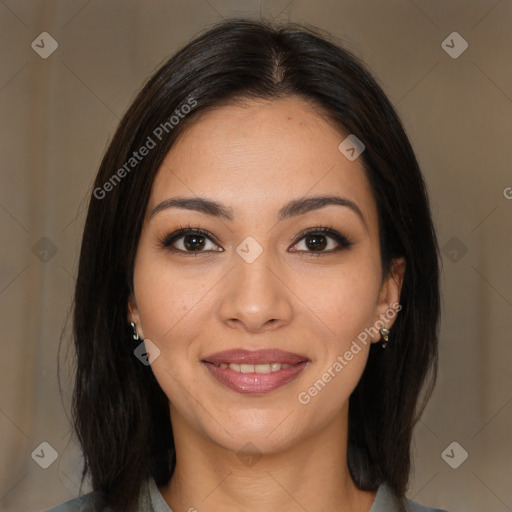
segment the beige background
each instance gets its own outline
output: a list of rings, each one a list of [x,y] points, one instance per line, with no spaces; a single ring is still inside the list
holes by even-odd
[[[507,512],[512,510],[511,462],[512,386],[510,320],[512,316],[512,194],[511,149],[512,133],[511,0],[316,1],[152,0],[59,0],[6,0],[0,3],[0,48],[1,170],[0,209],[1,248],[0,271],[0,303],[2,342],[0,405],[0,511],[37,511],[76,496],[81,453],[70,433],[68,418],[71,383],[66,349],[62,350],[64,404],[58,395],[57,356],[59,338],[70,304],[87,194],[110,135],[141,84],[172,52],[209,23],[231,15],[266,16],[309,22],[342,37],[348,47],[366,61],[401,114],[427,179],[443,257],[443,316],[438,387],[415,433],[415,475],[408,495],[415,500],[457,511]],[[444,51],[441,43],[455,30],[470,44],[467,50],[455,60]],[[30,455],[43,442],[49,443],[60,455],[48,469],[42,469]],[[455,440],[470,456],[457,470],[443,460],[441,453]],[[58,42],[58,49],[45,60],[30,45],[45,30]],[[452,460],[458,461],[462,450],[455,447]]]

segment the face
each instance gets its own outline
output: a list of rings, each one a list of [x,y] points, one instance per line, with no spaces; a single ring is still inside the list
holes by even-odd
[[[403,265],[396,265],[395,272],[384,278],[381,272],[377,208],[360,159],[349,161],[337,148],[346,135],[324,119],[306,101],[293,97],[273,101],[249,100],[243,105],[222,106],[197,118],[175,143],[156,175],[139,244],[134,269],[134,296],[129,298],[128,319],[136,323],[139,335],[157,346],[161,353],[150,365],[169,401],[174,432],[188,431],[236,452],[249,441],[263,453],[281,450],[306,439],[331,425],[346,424],[348,399],[363,372],[371,343],[382,339],[370,327],[392,326],[394,316],[389,312],[399,299]]]

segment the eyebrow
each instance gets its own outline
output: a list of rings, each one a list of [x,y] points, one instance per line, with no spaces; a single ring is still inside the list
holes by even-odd
[[[346,198],[335,195],[329,195],[327,196],[315,196],[296,199],[289,202],[279,210],[277,218],[280,221],[318,209],[333,205],[347,207],[356,213],[367,228],[366,223],[363,215],[357,204]],[[227,220],[232,221],[234,217],[232,208],[225,206],[218,202],[208,198],[192,197],[175,197],[164,200],[151,210],[149,220],[158,213],[166,209],[173,208],[178,208],[196,211]]]

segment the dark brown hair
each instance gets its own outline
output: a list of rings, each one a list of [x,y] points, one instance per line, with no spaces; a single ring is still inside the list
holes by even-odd
[[[374,490],[382,483],[387,483],[399,497],[404,495],[408,484],[412,430],[430,394],[436,375],[439,308],[439,266],[438,249],[424,181],[409,141],[394,108],[364,66],[335,40],[321,31],[302,25],[232,19],[215,25],[181,49],[148,80],[121,121],[103,159],[93,187],[82,242],[74,303],[74,334],[76,354],[76,377],[73,398],[73,421],[84,455],[83,477],[90,474],[93,486],[115,511],[130,511],[136,502],[142,481],[152,475],[158,486],[168,483],[176,464],[168,401],[149,367],[144,365],[133,355],[132,333],[127,321],[127,299],[132,290],[134,259],[155,174],[171,146],[198,114],[229,101],[246,98],[274,99],[293,94],[307,100],[344,132],[354,134],[366,145],[361,158],[377,204],[382,265],[385,275],[390,271],[393,258],[403,256],[407,263],[401,295],[402,310],[396,319],[388,349],[373,344],[363,376],[349,399],[348,465],[355,483],[361,489]],[[150,137],[156,145],[140,160],[129,160],[147,143]],[[420,392],[427,381],[425,400],[419,403]]]

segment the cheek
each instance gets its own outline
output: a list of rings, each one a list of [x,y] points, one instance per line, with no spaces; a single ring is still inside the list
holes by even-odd
[[[360,334],[366,328],[372,324],[374,318],[380,283],[380,275],[378,267],[371,261],[354,262],[354,264],[344,266],[338,271],[323,277],[316,276],[314,280],[304,279],[302,284],[298,283],[297,294],[314,314],[320,325],[328,335],[328,339],[332,349],[341,350]]]
[[[183,410],[188,410],[190,398],[188,394],[183,392],[185,382],[187,388],[194,389],[200,386],[197,369],[199,362],[195,363],[197,348],[195,340],[201,339],[201,333],[204,329],[204,322],[199,318],[208,306],[208,291],[210,287],[203,278],[188,279],[171,268],[167,262],[153,256],[141,254],[136,264],[134,276],[135,291],[144,337],[152,341],[160,349],[160,355],[151,363],[151,368],[158,382],[169,399]],[[185,360],[189,364],[182,364]]]
[[[375,303],[377,290],[376,282],[367,275],[354,272],[341,275],[334,281],[326,281],[322,293],[317,293],[310,298],[316,305],[315,317],[320,318],[318,322],[328,326],[328,333],[315,348],[316,360],[315,369],[305,387],[299,390],[297,400],[312,417],[312,424],[320,428],[336,415],[347,402],[360,379],[366,365],[371,344],[371,338],[364,330],[371,326],[375,310]]]
[[[166,260],[165,256],[156,258],[150,254],[141,253],[137,260],[134,275],[134,282],[136,298],[144,336],[151,339],[163,350],[178,350],[183,343],[177,345],[176,340],[196,337],[201,330],[201,322],[197,322],[197,316],[211,298],[207,292],[211,287],[208,275],[192,275],[188,278],[186,273],[177,272]]]

